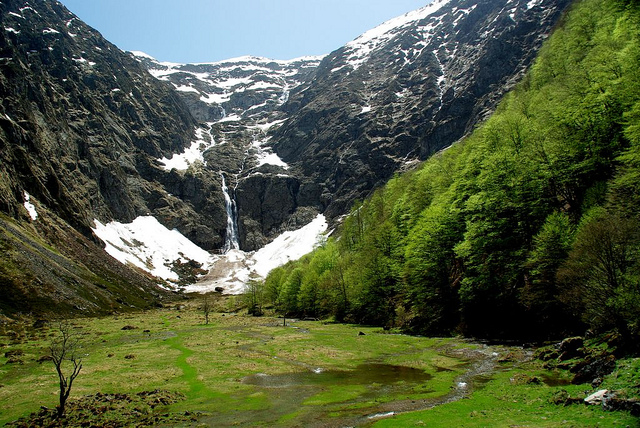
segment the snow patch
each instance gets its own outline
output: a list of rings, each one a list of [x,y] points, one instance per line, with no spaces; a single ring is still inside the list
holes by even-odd
[[[229,101],[231,97],[232,93],[226,92],[222,94],[210,93],[212,94],[205,94],[201,96],[200,100],[208,104],[221,104]]]
[[[265,132],[274,126],[279,125],[285,122],[286,120],[287,119],[282,119],[280,120],[276,120],[274,121],[261,124],[256,124],[254,127],[259,129]]]
[[[194,92],[199,94],[199,91],[193,87],[192,86],[180,85],[174,85],[176,90],[180,92]]]
[[[211,135],[210,130],[206,131],[199,127],[197,127],[195,133],[197,139],[191,143],[191,145],[183,152],[179,154],[175,154],[170,158],[163,157],[163,158],[157,160],[164,164],[164,170],[170,170],[174,168],[178,170],[187,170],[190,165],[198,161],[206,163],[202,154],[216,143]],[[209,137],[208,142],[203,133],[207,133]]]
[[[216,257],[211,268],[211,272],[202,280],[185,288],[186,292],[198,292],[202,293],[214,290],[217,287],[223,287],[226,294],[239,294],[243,292],[248,281],[253,278],[265,277],[271,270],[292,260],[296,260],[312,251],[321,240],[328,227],[326,219],[323,215],[319,214],[313,221],[298,230],[286,232],[282,234],[269,244],[254,253],[247,253],[240,250],[232,250],[221,256]]]
[[[239,121],[242,119],[239,115],[235,114],[231,114],[233,115],[226,116],[223,118],[218,121],[220,122],[230,122]]]
[[[262,277],[265,277],[271,270],[284,264],[291,260],[296,260],[310,252],[317,246],[319,238],[327,229],[328,225],[326,219],[323,215],[319,214],[314,220],[302,228],[295,231],[284,232],[273,241],[256,252],[251,258],[254,262],[252,270]]]
[[[130,51],[130,53],[136,57],[150,59],[155,61],[155,58],[150,55],[146,54],[145,52],[139,51]]]
[[[28,212],[32,220],[34,221],[38,218],[38,214],[35,207],[30,201],[31,196],[25,190],[24,193],[24,206],[25,208]]]
[[[398,34],[398,30],[424,19],[437,11],[451,0],[434,0],[432,3],[420,9],[405,14],[387,21],[375,28],[364,33],[360,36],[346,45],[348,54],[347,63],[356,69],[366,61],[370,54],[372,52],[385,43],[393,39]],[[331,71],[338,71],[341,67],[333,70]]]
[[[526,6],[527,10],[529,10],[541,3],[541,0],[532,0],[528,2]]]
[[[106,245],[105,251],[123,264],[130,263],[148,272],[157,277],[170,281],[179,280],[178,275],[171,270],[170,266],[174,261],[179,260],[184,263],[193,260],[202,264],[203,269],[208,268],[212,260],[212,256],[185,237],[175,229],[171,230],[162,225],[153,216],[143,216],[135,219],[132,223],[126,224],[113,221],[105,225],[94,219],[95,227],[93,231]]]
[[[263,148],[262,146],[266,141],[257,141],[252,144],[256,150],[256,159],[258,163],[258,167],[267,164],[276,166],[280,166],[286,170],[289,169],[289,165],[280,158],[277,154],[272,152],[270,148]]]

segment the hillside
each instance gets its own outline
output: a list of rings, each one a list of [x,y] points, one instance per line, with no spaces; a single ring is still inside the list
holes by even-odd
[[[638,233],[638,160],[640,96],[639,76],[640,52],[640,12],[636,3],[608,0],[587,0],[578,2],[544,46],[529,73],[501,103],[495,114],[472,134],[409,173],[399,175],[365,201],[354,206],[339,232],[328,243],[297,263],[272,271],[265,283],[265,292],[283,313],[317,316],[332,315],[341,320],[393,327],[420,334],[447,334],[455,332],[484,337],[548,339],[591,329],[602,332],[615,327],[631,344],[639,332],[640,237]]]

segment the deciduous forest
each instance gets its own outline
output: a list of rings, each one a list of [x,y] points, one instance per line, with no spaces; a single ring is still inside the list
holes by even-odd
[[[313,317],[333,316],[337,320],[383,326],[417,334],[464,334],[487,338],[549,339],[587,330],[602,331],[615,328],[626,338],[638,337],[640,313],[640,9],[637,1],[583,0],[575,3],[541,50],[540,55],[523,80],[503,99],[496,112],[470,135],[408,173],[400,174],[365,200],[355,204],[341,226],[310,255],[272,271],[261,286],[260,294],[283,314]]]

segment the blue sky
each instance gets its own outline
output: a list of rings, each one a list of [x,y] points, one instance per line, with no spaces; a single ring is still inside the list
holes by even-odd
[[[431,0],[60,0],[66,7],[85,22],[102,33],[104,37],[122,49],[143,51],[159,60],[184,63],[211,62],[246,55],[262,56],[274,59],[290,59],[302,56],[326,54],[340,47],[364,32],[390,19],[426,5]]]

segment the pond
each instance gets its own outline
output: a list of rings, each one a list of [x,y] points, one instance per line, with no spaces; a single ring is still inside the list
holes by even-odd
[[[320,368],[305,372],[297,372],[273,375],[267,375],[260,373],[243,378],[244,383],[266,388],[284,388],[297,386],[332,385],[338,384],[345,385],[384,386],[393,386],[407,388],[426,382],[433,377],[422,370],[410,367],[377,363],[366,363],[357,366],[354,370],[344,371],[333,370],[325,371]]]

